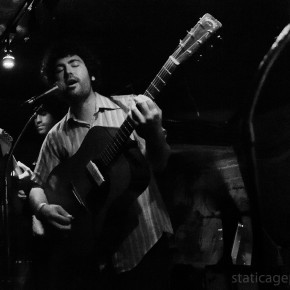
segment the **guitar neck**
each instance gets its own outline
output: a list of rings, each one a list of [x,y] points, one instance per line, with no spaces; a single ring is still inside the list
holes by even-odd
[[[105,166],[108,166],[117,156],[122,149],[132,133],[136,127],[129,115],[125,120],[120,128],[116,134],[113,140],[106,148],[102,153],[101,158]],[[168,81],[176,67],[178,63],[174,63],[174,59],[172,55],[162,67],[156,76],[145,91],[144,95],[154,100],[161,91]]]
[[[167,83],[176,67],[196,52],[204,42],[205,42],[223,25],[208,13],[207,12],[187,34],[185,38],[181,40],[177,48],[164,64],[156,76],[145,91],[144,95],[155,101],[156,97]],[[128,116],[118,131],[112,142],[106,148],[101,156],[102,160],[105,160],[103,165],[109,165],[117,156],[121,151],[124,145],[136,127],[130,116]]]
[[[163,88],[167,83],[171,76],[173,72],[179,63],[177,61],[174,57],[174,55],[171,55],[166,62],[162,67],[154,79],[145,91],[144,95],[145,95],[153,100],[154,100],[156,96],[160,93]]]

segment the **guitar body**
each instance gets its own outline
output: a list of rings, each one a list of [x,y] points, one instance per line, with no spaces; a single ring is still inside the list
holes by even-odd
[[[61,205],[66,211],[74,217],[72,224],[72,229],[68,240],[66,235],[63,239],[59,239],[61,235],[57,230],[48,228],[48,233],[53,230],[56,235],[57,239],[64,243],[64,247],[70,247],[73,252],[82,254],[91,253],[93,249],[98,252],[113,252],[125,236],[136,226],[138,222],[131,214],[129,208],[140,194],[145,190],[149,183],[150,174],[147,162],[134,141],[128,141],[125,145],[123,152],[108,166],[104,166],[103,162],[100,158],[100,154],[111,140],[117,131],[116,128],[95,127],[90,129],[78,151],[71,157],[54,168],[48,178],[45,190],[46,195],[49,203]],[[87,169],[87,165],[90,161],[94,161],[103,176],[105,180],[101,185],[98,185]]]

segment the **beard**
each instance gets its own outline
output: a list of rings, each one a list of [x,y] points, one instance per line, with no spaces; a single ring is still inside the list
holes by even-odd
[[[79,84],[73,89],[72,90],[68,89],[64,92],[63,97],[66,102],[70,104],[76,105],[86,100],[90,94],[91,90],[91,86],[87,85],[87,86]]]

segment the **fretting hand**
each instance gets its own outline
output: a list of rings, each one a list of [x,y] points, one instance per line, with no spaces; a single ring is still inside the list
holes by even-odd
[[[151,138],[155,138],[159,133],[162,133],[162,112],[160,108],[149,98],[144,95],[139,95],[134,98],[136,105],[132,108],[131,112],[131,116],[134,122],[137,126],[136,130],[139,135],[143,138],[147,140]]]

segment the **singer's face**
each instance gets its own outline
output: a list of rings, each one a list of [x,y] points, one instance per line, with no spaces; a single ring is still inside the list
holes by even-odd
[[[75,55],[71,55],[57,60],[55,68],[55,72],[56,80],[64,82],[66,86],[65,97],[67,97],[69,102],[77,102],[80,100],[86,99],[92,91],[91,81],[90,78],[89,73],[85,64],[79,56]]]

